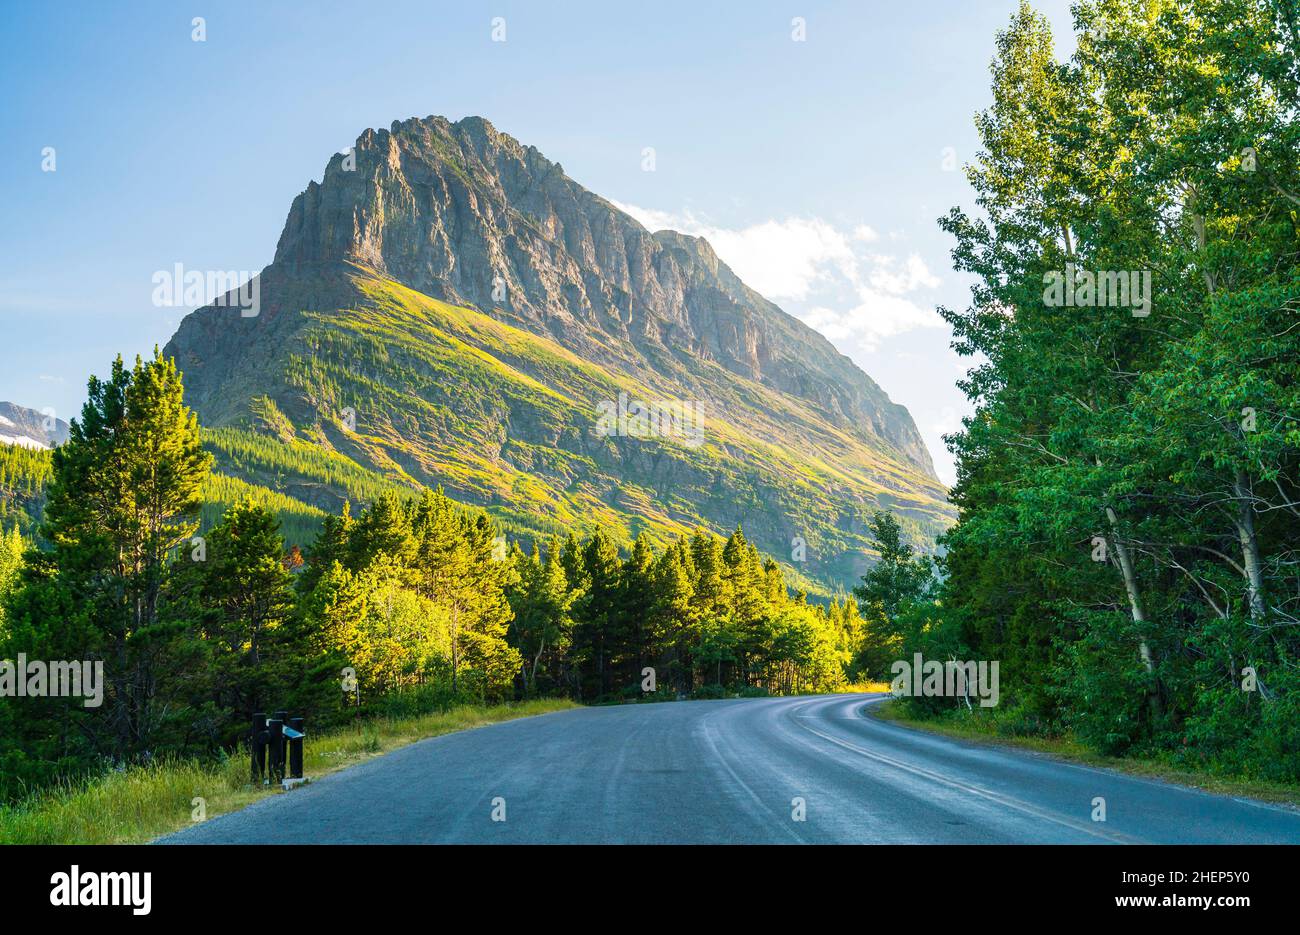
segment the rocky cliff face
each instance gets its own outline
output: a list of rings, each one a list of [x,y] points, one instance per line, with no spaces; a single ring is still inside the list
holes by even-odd
[[[733,373],[813,403],[838,425],[889,445],[933,477],[931,458],[909,414],[824,338],[747,287],[722,263],[705,240],[669,231],[650,232],[626,214],[566,176],[560,166],[475,116],[453,124],[440,116],[394,123],[390,130],[367,130],[357,141],[353,156],[335,155],[319,185],[313,182],[295,199],[276,252],[275,265],[290,274],[343,260],[356,262],[430,296],[488,312],[555,339],[588,360],[638,373],[667,352],[688,375],[703,361],[715,362]]]
[[[911,417],[826,340],[745,286],[702,240],[667,231],[652,232],[567,177],[560,166],[475,117],[454,123],[432,116],[362,133],[352,154],[332,157],[322,180],[295,198],[272,264],[260,275],[260,312],[252,318],[217,303],[188,315],[167,348],[184,372],[187,400],[209,429],[219,468],[331,510],[389,485],[443,484],[454,497],[485,506],[509,532],[535,537],[600,523],[616,534],[668,538],[701,524],[724,532],[742,522],[751,541],[831,588],[851,581],[868,563],[867,519],[877,507],[893,508],[915,542],[924,543],[950,521],[951,511]],[[704,434],[695,440],[601,427],[600,414],[621,400],[700,405]]]
[[[9,444],[38,449],[52,448],[65,442],[68,438],[69,426],[67,422],[56,418],[52,415],[8,402],[0,402],[0,444]]]

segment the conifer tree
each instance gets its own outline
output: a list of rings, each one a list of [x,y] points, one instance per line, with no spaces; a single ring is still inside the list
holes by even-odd
[[[183,403],[181,377],[173,361],[156,351],[151,361],[137,360],[129,371],[119,356],[105,381],[92,376],[80,418],[72,421],[68,442],[55,449],[42,530],[53,551],[35,563],[11,605],[10,647],[51,658],[103,660],[108,685],[102,709],[95,717],[76,716],[95,750],[118,761],[131,760],[151,751],[165,716],[157,695],[170,682],[166,659],[176,636],[174,628],[159,625],[159,604],[169,580],[171,557],[197,531],[201,489],[212,459],[201,447],[196,417]]]
[[[662,648],[668,659],[668,669],[663,678],[680,692],[690,692],[694,686],[693,670],[695,653],[699,640],[699,616],[694,604],[695,591],[691,581],[690,570],[684,563],[684,556],[690,554],[682,546],[682,539],[663,550],[655,562],[651,574],[653,600],[650,613],[651,627],[655,644]]]
[[[638,682],[645,665],[657,662],[657,648],[654,643],[651,617],[654,600],[651,574],[655,559],[653,548],[648,537],[643,533],[635,539],[621,570],[615,618],[618,624],[611,635],[614,645],[613,653],[617,665],[622,665],[624,685]]]
[[[3,639],[5,614],[5,604],[11,592],[17,584],[26,545],[16,525],[7,532],[0,529],[0,639]]]
[[[544,561],[536,544],[527,556],[516,545],[511,554],[516,570],[515,581],[507,592],[514,615],[512,625],[512,644],[518,648],[524,660],[524,692],[526,696],[536,695],[538,687],[538,674],[544,658],[550,661],[555,670],[554,661],[563,657],[571,637],[572,622],[569,611],[574,597],[569,591],[560,557],[560,543],[553,538]],[[557,671],[551,671],[552,678],[564,677]]]
[[[574,605],[575,628],[575,655],[592,681],[592,694],[603,696],[610,693],[612,684],[611,647],[617,622],[618,602],[621,595],[621,568],[617,544],[599,527],[581,550],[585,588]]]
[[[184,610],[201,636],[206,653],[201,673],[208,699],[220,714],[218,741],[228,743],[242,736],[252,712],[282,707],[289,700],[284,697],[292,670],[301,666],[304,647],[296,646],[284,628],[295,610],[291,576],[283,564],[284,547],[276,514],[264,507],[245,499],[228,509],[221,522],[208,533],[202,562],[183,551],[177,559],[178,576],[189,574],[196,578],[192,601],[176,601],[169,614],[175,618],[177,610]]]

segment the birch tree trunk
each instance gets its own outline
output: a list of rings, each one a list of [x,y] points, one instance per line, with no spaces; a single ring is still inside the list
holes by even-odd
[[[1256,622],[1264,618],[1266,609],[1259,549],[1253,521],[1253,496],[1249,477],[1244,470],[1238,470],[1234,480],[1233,491],[1237,504],[1235,524],[1242,551],[1251,619]]]
[[[1145,625],[1148,621],[1142,604],[1129,551],[1120,538],[1118,520],[1112,508],[1106,507],[1106,514],[1112,530],[1111,540],[1121,572],[1131,611],[1132,620],[1140,626],[1139,655],[1148,675],[1148,703],[1153,719],[1163,714],[1158,683]]]

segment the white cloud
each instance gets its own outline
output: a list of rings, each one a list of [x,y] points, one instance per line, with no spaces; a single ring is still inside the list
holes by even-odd
[[[650,231],[654,231],[666,229],[677,229],[684,233],[691,233],[676,226],[680,223],[679,217],[669,212],[635,206],[611,200],[611,204],[632,217]]]
[[[955,354],[947,346],[951,334],[934,308],[943,284],[909,243],[907,233],[895,229],[883,234],[865,223],[840,227],[819,218],[772,219],[739,228],[724,228],[688,210],[677,213],[614,203],[650,230],[670,229],[704,238],[743,281],[822,334],[910,408],[942,481],[950,485],[956,477],[952,458],[943,445],[942,436],[960,428],[961,394],[951,385],[948,368],[963,376],[972,362]],[[887,354],[878,353],[888,341]]]
[[[823,279],[836,274],[851,281],[857,278],[857,264],[849,238],[821,219],[790,218],[783,221],[770,220],[741,229],[727,229],[710,224],[688,211],[678,214],[613,202],[619,208],[651,230],[669,229],[706,239],[721,259],[748,285],[774,302],[784,299],[804,300]]]
[[[873,268],[868,279],[872,286],[894,295],[901,295],[919,288],[934,289],[940,285],[940,280],[932,274],[920,256],[912,252],[901,265],[895,257],[878,254],[872,254]]]
[[[934,311],[905,297],[910,292],[939,287],[940,281],[915,252],[904,258],[877,252],[859,254],[854,247],[878,241],[881,237],[870,225],[858,224],[847,234],[821,218],[773,219],[738,229],[719,227],[688,211],[675,213],[613,202],[650,230],[670,229],[707,239],[718,255],[747,284],[770,300],[816,304],[791,311],[832,341],[854,345],[863,350],[875,350],[881,339],[917,329],[937,327],[942,323]]]
[[[881,339],[896,336],[916,329],[941,327],[942,321],[932,308],[919,305],[901,296],[861,286],[858,291],[858,303],[847,310],[842,311],[820,306],[812,308],[800,316],[803,321],[833,342],[850,346],[863,351],[877,350]]]
[[[930,431],[937,437],[955,432],[961,429],[961,419],[956,410],[951,406],[943,406],[938,414],[937,420],[930,425]]]
[[[770,220],[742,230],[709,229],[701,233],[741,279],[765,296],[774,300],[785,299],[803,300],[823,280],[836,273],[850,281],[858,279],[857,261],[845,236],[819,219],[806,220],[797,218],[783,221]]]

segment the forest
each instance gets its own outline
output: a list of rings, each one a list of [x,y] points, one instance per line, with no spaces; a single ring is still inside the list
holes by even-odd
[[[1069,735],[1102,752],[1168,758],[1193,767],[1283,781],[1300,779],[1300,103],[1300,35],[1294,3],[1244,0],[1136,5],[1105,0],[1078,8],[1078,53],[1059,63],[1047,21],[1024,6],[999,38],[992,70],[992,106],[976,118],[983,148],[967,170],[980,210],[953,210],[941,223],[955,240],[954,263],[975,280],[968,309],[941,311],[974,366],[962,386],[975,410],[949,442],[958,457],[958,524],[945,536],[941,575],[913,563],[897,627],[902,646],[945,658],[1001,660],[1003,702],[990,716],[1006,735]],[[1098,283],[1118,284],[1124,272],[1151,276],[1149,305],[1099,302]],[[1062,276],[1075,283],[1074,302],[1053,301]],[[934,714],[944,703],[914,698],[909,705]]]
[[[0,699],[0,800],[74,776],[174,756],[220,757],[238,747],[253,711],[293,709],[318,726],[445,705],[560,696],[591,704],[833,691],[889,675],[892,661],[914,657],[1000,664],[1000,702],[983,710],[961,697],[906,697],[898,705],[913,718],[980,719],[1004,736],[1070,738],[1099,753],[1167,760],[1201,770],[1292,783],[1300,778],[1300,18],[1293,0],[1094,1],[1077,6],[1077,52],[1059,61],[1047,20],[1023,4],[996,42],[990,106],[975,117],[982,147],[966,168],[976,206],[951,210],[939,223],[953,241],[953,266],[974,283],[968,307],[939,309],[972,367],[960,384],[973,410],[947,442],[959,460],[951,501],[960,513],[933,555],[915,553],[895,516],[876,512],[870,524],[878,555],[852,594],[821,602],[788,585],[782,567],[734,530],[726,539],[702,529],[673,541],[620,541],[603,531],[524,541],[439,490],[390,490],[314,452],[313,471],[337,473],[358,496],[342,513],[281,515],[270,492],[216,473],[174,362],[158,353],[94,379],[68,442],[49,453],[0,449],[0,659],[102,659],[107,677],[104,705],[91,709],[70,698]],[[265,444],[252,433],[222,428],[209,436],[228,457],[254,457]]]
[[[318,728],[360,717],[442,710],[453,704],[564,696],[586,703],[818,692],[841,688],[862,675],[872,656],[857,603],[849,597],[817,604],[787,587],[778,563],[762,556],[738,528],[725,539],[703,530],[658,548],[645,536],[623,544],[602,531],[526,545],[507,540],[485,513],[452,501],[439,490],[379,493],[357,513],[326,516],[309,548],[287,547],[273,499],[243,496],[198,536],[206,493],[223,492],[194,414],[183,404],[182,378],[173,361],[156,352],[152,360],[116,361],[107,380],[90,379],[87,402],[66,443],[49,453],[10,455],[13,488],[44,507],[28,538],[14,524],[0,540],[0,658],[103,661],[106,681],[103,705],[89,709],[80,698],[0,698],[0,770],[5,798],[112,766],[229,753],[245,738],[252,712],[285,708],[305,715]]]

